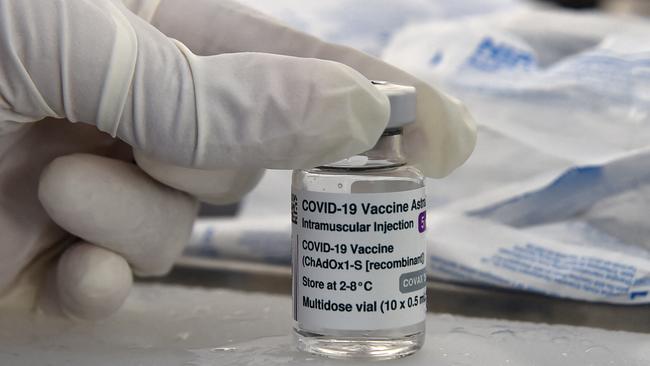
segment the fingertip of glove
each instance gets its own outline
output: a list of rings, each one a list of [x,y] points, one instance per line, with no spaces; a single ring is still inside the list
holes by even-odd
[[[132,284],[132,273],[128,264],[124,258],[108,250],[86,243],[79,243],[66,250],[59,260],[56,271],[56,286],[59,303],[64,313],[70,317],[91,320],[95,320],[108,317],[120,308],[129,294]]]
[[[344,64],[328,61],[336,67],[338,72],[346,77],[340,81],[342,85],[334,85],[334,87],[345,87],[349,88],[348,92],[342,95],[339,108],[343,109],[347,109],[347,116],[351,127],[359,127],[360,131],[369,132],[370,138],[368,142],[374,144],[379,136],[383,131],[387,124],[390,116],[390,104],[387,96],[382,93],[374,86],[370,80],[354,69]]]
[[[346,65],[331,61],[315,60],[316,64],[312,80],[312,96],[309,101],[309,106],[301,121],[303,129],[301,139],[297,141],[295,161],[300,168],[309,167],[345,158],[367,150],[376,143],[386,126],[390,115],[390,105],[387,97],[373,86],[371,82],[357,71]]]
[[[70,164],[71,160],[76,160],[77,156],[73,155],[69,155],[56,158],[45,167],[41,173],[38,189],[38,197],[45,209],[49,212],[48,208],[55,204],[60,198],[62,196],[71,189],[71,185],[67,184],[66,177],[74,176],[76,172],[75,165],[77,164]]]

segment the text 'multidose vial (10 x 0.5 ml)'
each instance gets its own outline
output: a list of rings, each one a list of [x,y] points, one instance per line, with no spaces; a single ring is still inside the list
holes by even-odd
[[[402,357],[416,352],[424,343],[426,306],[425,240],[426,210],[424,178],[420,171],[408,164],[402,151],[402,128],[416,119],[415,88],[382,82],[372,83],[389,97],[391,113],[387,128],[375,146],[369,151],[325,166],[294,172],[292,180],[292,234],[294,330],[298,348],[305,351],[334,358],[388,359]]]

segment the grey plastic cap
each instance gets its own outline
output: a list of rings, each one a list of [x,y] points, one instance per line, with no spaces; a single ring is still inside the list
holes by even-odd
[[[400,85],[391,83],[384,81],[374,81],[373,79],[372,84],[389,98],[390,106],[390,117],[386,129],[400,128],[415,121],[416,117],[416,89],[411,86]]]

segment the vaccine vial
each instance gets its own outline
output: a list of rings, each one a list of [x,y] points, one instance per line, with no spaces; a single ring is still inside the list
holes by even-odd
[[[422,347],[425,336],[426,295],[426,249],[424,233],[426,226],[426,207],[424,177],[418,169],[408,164],[402,149],[402,128],[415,120],[415,88],[383,82],[372,82],[376,87],[388,96],[391,108],[390,120],[384,133],[373,148],[361,154],[330,164],[311,169],[294,171],[292,179],[292,262],[294,334],[298,349],[331,358],[354,359],[390,359],[408,356]]]

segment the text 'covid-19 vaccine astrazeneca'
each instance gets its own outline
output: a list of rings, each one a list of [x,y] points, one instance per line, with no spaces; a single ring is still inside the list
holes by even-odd
[[[426,249],[424,232],[426,228],[426,206],[424,178],[419,170],[408,164],[402,150],[402,128],[416,119],[416,95],[413,87],[380,82],[372,82],[378,89],[387,95],[391,105],[390,119],[385,131],[375,146],[369,151],[325,166],[294,172],[292,180],[292,233],[294,332],[298,348],[304,351],[335,358],[390,359],[410,355],[422,347],[425,335],[426,295]]]

